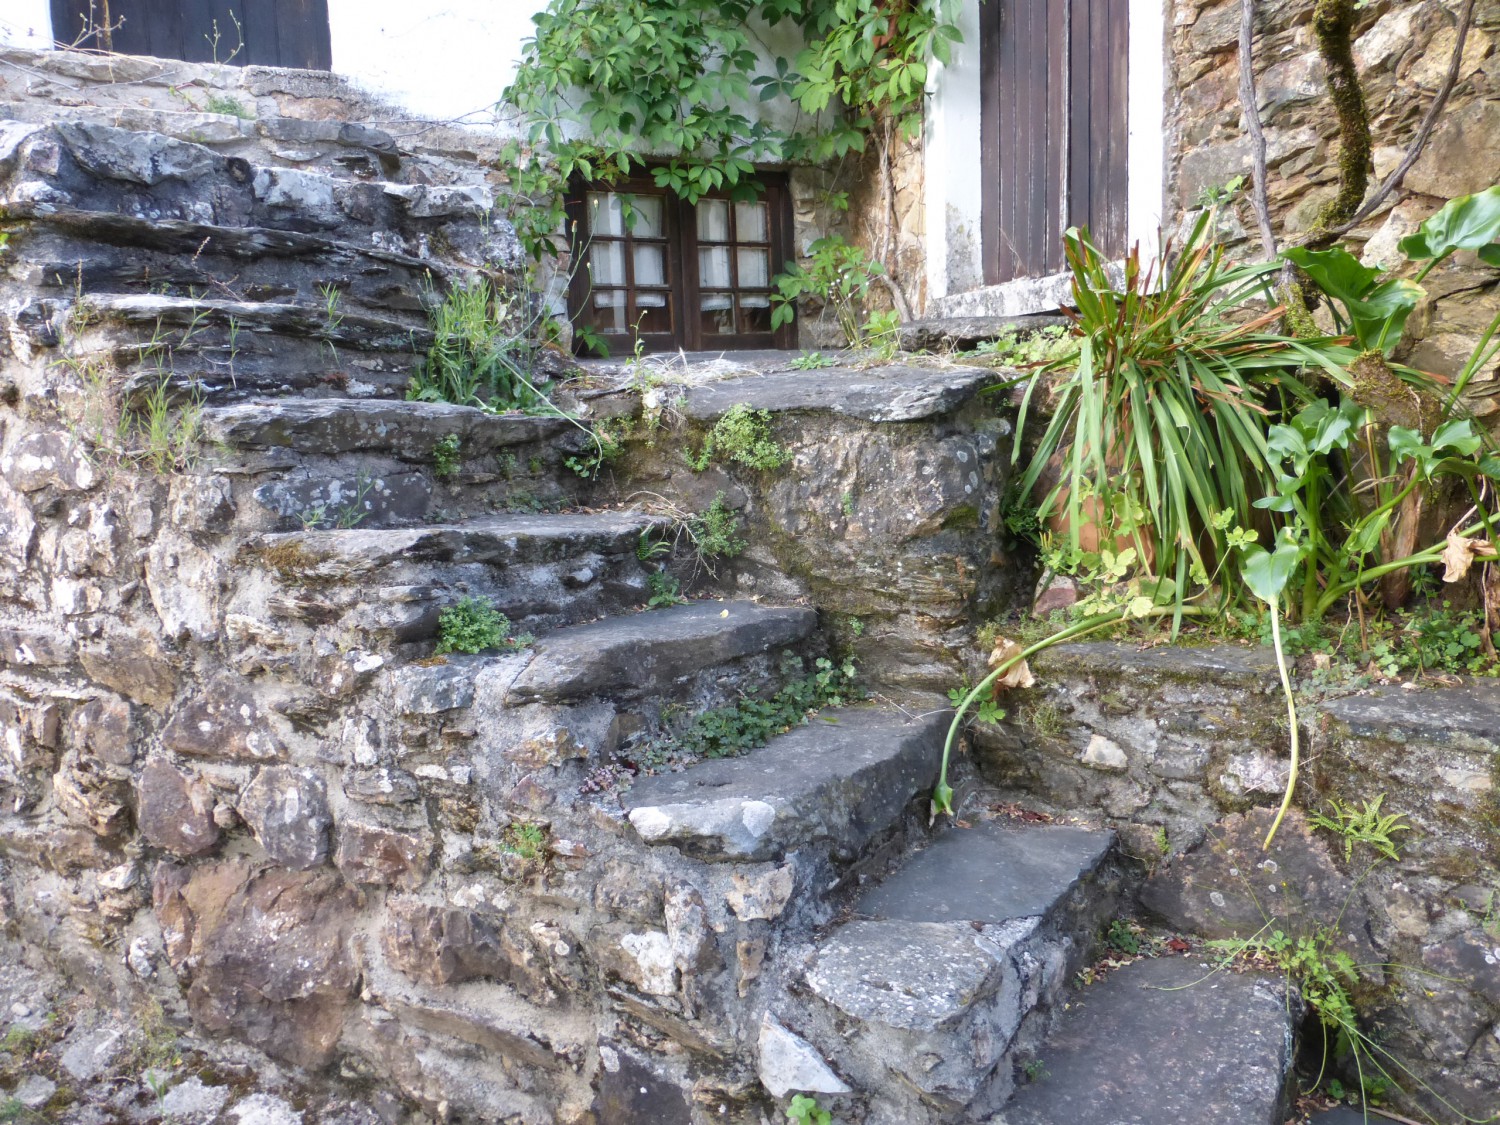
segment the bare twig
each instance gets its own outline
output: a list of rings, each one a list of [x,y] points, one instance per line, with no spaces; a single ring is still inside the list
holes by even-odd
[[[1252,147],[1252,199],[1266,259],[1274,258],[1277,252],[1277,244],[1269,208],[1267,182],[1267,146],[1260,116],[1254,75],[1253,42],[1254,0],[1241,0],[1241,20],[1239,34],[1239,60],[1240,72],[1239,95]]]
[[[1465,0],[1459,15],[1456,38],[1448,70],[1401,162],[1347,221],[1327,230],[1317,232],[1308,241],[1309,245],[1326,245],[1349,231],[1369,217],[1401,184],[1405,176],[1420,156],[1458,80],[1464,48],[1472,22],[1475,0]]]

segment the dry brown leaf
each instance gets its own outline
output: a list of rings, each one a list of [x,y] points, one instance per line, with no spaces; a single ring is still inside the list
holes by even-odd
[[[1471,539],[1455,533],[1451,533],[1447,536],[1446,547],[1442,554],[1442,560],[1445,566],[1443,581],[1447,583],[1455,583],[1466,577],[1475,559],[1493,559],[1496,555],[1494,545],[1486,540]]]
[[[995,688],[1031,688],[1036,681],[1025,660],[1020,660],[1010,667],[995,683]],[[1019,655],[1023,650],[1021,645],[1005,638],[997,638],[988,662],[989,667],[993,669]]]

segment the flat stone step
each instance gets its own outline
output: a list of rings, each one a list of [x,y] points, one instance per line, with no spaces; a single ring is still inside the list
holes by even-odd
[[[838,368],[745,375],[688,387],[683,413],[695,421],[714,421],[738,403],[774,413],[825,411],[873,422],[909,422],[951,413],[987,386],[1001,381],[1001,376],[989,368],[957,367],[933,368],[895,365],[868,369]]]
[[[587,513],[509,514],[485,517],[459,523],[407,529],[343,529],[299,531],[258,536],[249,543],[250,550],[271,566],[303,581],[355,581],[390,568],[421,567],[446,564],[500,567],[561,561],[589,553],[615,555],[634,554],[641,534],[660,522],[654,517],[626,510]]]
[[[854,918],[817,944],[804,975],[807,998],[789,1006],[787,1016],[834,1060],[837,1068],[892,1120],[946,1122],[958,1113],[996,1109],[1011,1086],[1011,1060],[1024,1039],[1022,1025],[1043,1023],[1105,914],[1113,912],[1113,885],[1105,876],[1114,833],[1067,826],[1021,826],[988,821],[971,828],[952,828],[912,855],[896,872],[866,892],[853,909]],[[849,1052],[846,1043],[856,1037],[867,1049]]]
[[[507,692],[507,703],[560,703],[606,695],[617,698],[655,694],[703,669],[802,641],[816,629],[817,611],[807,607],[772,607],[739,601],[698,603],[603,620],[554,632],[537,641],[534,657]]]
[[[314,339],[357,350],[419,352],[431,344],[432,331],[409,320],[400,320],[363,313],[341,313],[331,320],[325,308],[311,304],[198,299],[153,294],[95,295],[89,301],[98,316],[154,329],[158,326],[174,329],[210,327],[227,328],[232,320],[240,332],[266,332]]]
[[[254,564],[240,572],[230,611],[298,623],[340,645],[378,651],[393,645],[425,641],[436,636],[441,610],[464,596],[486,598],[521,631],[542,632],[642,607],[648,595],[645,571],[636,555],[641,534],[659,521],[635,512],[494,515],[460,523],[413,528],[312,530],[260,535],[246,541],[245,558]]]
[[[514,414],[498,416],[470,406],[398,400],[312,399],[277,399],[256,401],[206,409],[203,414],[207,441],[242,450],[285,450],[305,454],[387,453],[399,459],[427,464],[432,461],[434,444],[451,434],[459,437],[464,458],[579,432],[574,424],[563,417]]]
[[[1010,335],[1034,332],[1044,328],[1065,326],[1070,323],[1065,317],[1051,315],[1022,315],[1018,316],[963,316],[926,318],[902,325],[900,339],[901,348],[906,351],[973,350],[978,344]]]
[[[852,858],[876,835],[893,825],[914,795],[933,785],[947,721],[940,713],[913,720],[890,708],[862,706],[828,710],[742,757],[702,762],[683,772],[642,778],[623,797],[630,822],[646,843],[675,845],[687,854],[710,861],[735,862],[772,860],[798,848],[825,848],[840,859]]]
[[[1003,1111],[990,1119],[991,1125],[1057,1125],[1062,1122],[1158,1125],[1168,1122],[1212,1122],[1216,1125],[1282,1125],[1287,1107],[1287,1078],[1293,1062],[1294,1035],[1300,1004],[1288,1003],[1284,979],[1269,974],[1217,971],[1201,961],[1182,957],[1138,961],[1109,974],[1103,981],[1078,992],[1039,1055],[1044,1076],[1020,1089]]]

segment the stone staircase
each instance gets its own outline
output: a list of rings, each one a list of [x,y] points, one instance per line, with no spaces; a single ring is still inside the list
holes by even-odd
[[[472,191],[267,165],[180,138],[101,124],[82,112],[55,124],[0,124],[0,184],[13,233],[11,399],[27,404],[4,436],[7,466],[27,447],[84,463],[56,405],[84,392],[76,375],[99,364],[127,401],[162,384],[202,408],[203,450],[171,483],[129,475],[93,488],[55,466],[11,494],[63,498],[35,518],[71,513],[21,545],[28,567],[81,550],[69,519],[109,544],[65,580],[98,591],[108,613],[68,609],[25,574],[6,591],[1,702],[49,700],[53,734],[27,726],[0,843],[14,867],[84,875],[102,917],[140,943],[110,979],[284,1060],[390,1085],[438,1120],[664,1124],[766,1120],[766,1095],[821,1094],[849,1121],[876,1123],[1198,1121],[1274,1125],[1282,1120],[1294,1007],[1262,978],[1227,974],[1172,992],[1207,969],[1187,960],[1135,964],[1078,993],[1069,984],[1128,897],[1126,867],[1106,830],[1013,823],[985,812],[934,833],[924,817],[949,716],[896,693],[823,712],[749,753],[652,774],[633,754],[688,716],[772,694],[833,649],[830,606],[808,603],[785,573],[670,608],[650,610],[642,544],[663,531],[661,518],[619,504],[563,467],[588,441],[572,421],[400,400],[415,355],[425,348],[424,291],[472,269],[514,266],[514,242]],[[856,462],[892,472],[885,442],[930,426],[961,472],[943,494],[931,456],[902,452],[962,520],[901,512],[901,535],[982,536],[978,446],[953,419],[983,381],[975,372],[911,371],[901,395],[869,373],[776,374],[695,390],[686,416],[706,423],[736,403],[866,425]],[[486,597],[535,642],[512,653],[435,656],[439,612],[461,597]],[[98,960],[66,905],[38,906],[21,931],[86,965]],[[881,594],[953,585],[934,561],[932,575],[906,571]],[[361,135],[372,156],[355,170],[400,171],[402,154]],[[440,475],[433,448],[452,436],[462,463]],[[956,626],[934,614],[924,644],[941,651]],[[1051,1074],[1016,1088],[1017,1070],[1034,1059]],[[846,491],[843,535],[862,535]]]

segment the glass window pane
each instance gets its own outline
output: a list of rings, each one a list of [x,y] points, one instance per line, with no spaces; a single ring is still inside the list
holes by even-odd
[[[745,294],[738,299],[740,332],[750,333],[771,332],[771,312],[769,294]]]
[[[764,243],[769,241],[768,232],[767,205],[763,202],[750,203],[738,202],[735,205],[736,241],[741,243],[754,242]]]
[[[727,201],[703,199],[696,206],[699,241],[724,242],[729,240],[729,205]]]
[[[629,228],[632,235],[642,238],[659,238],[665,236],[664,225],[664,201],[662,197],[649,195],[633,195],[627,197],[631,221]]]
[[[595,322],[600,329],[607,332],[627,332],[625,292],[619,290],[594,292],[593,301],[595,316]]]
[[[769,267],[769,251],[763,250],[742,248],[737,250],[738,266],[738,286],[750,288],[768,286],[770,282]]]
[[[600,241],[591,245],[589,258],[592,280],[597,285],[622,286],[626,283],[624,245],[618,242]]]
[[[734,330],[733,298],[727,293],[703,293],[700,300],[700,321],[703,333],[707,335],[731,334]]]
[[[725,247],[699,247],[699,286],[705,288],[728,288],[731,284],[729,248]]]
[[[633,247],[634,269],[634,283],[639,286],[658,286],[666,284],[665,247],[654,244],[638,244]]]
[[[623,237],[625,233],[621,201],[618,195],[614,193],[590,192],[587,197],[589,231],[594,235],[610,237]]]
[[[673,329],[670,305],[665,294],[640,293],[636,299],[636,331],[643,333],[671,333]]]

